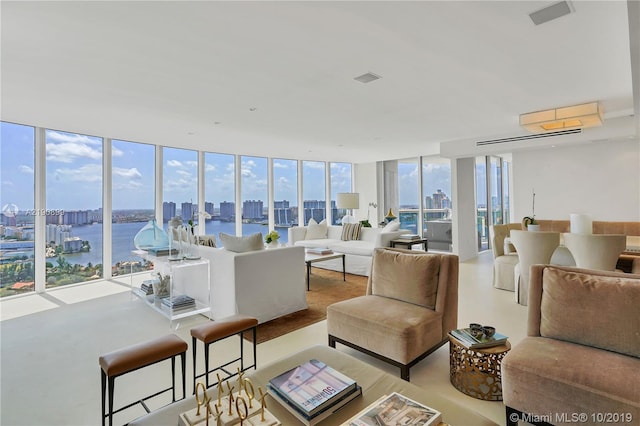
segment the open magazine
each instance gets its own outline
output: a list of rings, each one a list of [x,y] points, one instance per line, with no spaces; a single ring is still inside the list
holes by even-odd
[[[434,409],[419,403],[404,396],[396,392],[392,394],[383,396],[340,426],[417,426],[438,425],[441,421],[441,413]]]

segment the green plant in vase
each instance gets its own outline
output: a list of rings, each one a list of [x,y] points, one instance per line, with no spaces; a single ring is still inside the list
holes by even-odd
[[[265,235],[265,242],[268,244],[277,243],[278,239],[280,238],[280,236],[278,232],[274,230]]]

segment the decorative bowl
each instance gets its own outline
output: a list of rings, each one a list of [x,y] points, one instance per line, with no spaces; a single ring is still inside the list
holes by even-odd
[[[492,337],[495,333],[495,327],[489,326],[484,326],[483,329],[484,335],[487,337]]]

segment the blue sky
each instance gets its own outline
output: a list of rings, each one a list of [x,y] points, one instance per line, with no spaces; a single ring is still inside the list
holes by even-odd
[[[102,204],[102,138],[51,130],[46,130],[47,209],[84,210],[99,208]],[[154,145],[112,140],[113,209],[154,209],[155,161],[155,149]],[[0,176],[2,180],[0,204],[14,203],[22,210],[34,208],[34,128],[5,122],[1,124],[0,163]],[[181,202],[197,202],[197,151],[163,147],[163,200],[176,202],[179,210]],[[229,154],[205,153],[205,198],[219,207],[220,201],[235,201],[234,156]],[[241,156],[242,200],[260,199],[267,202],[267,159],[262,157]],[[297,164],[296,160],[274,159],[275,200],[289,200],[292,206],[297,205]],[[325,196],[325,162],[303,162],[304,198],[323,200]],[[347,163],[331,163],[331,194],[351,191],[351,166]]]

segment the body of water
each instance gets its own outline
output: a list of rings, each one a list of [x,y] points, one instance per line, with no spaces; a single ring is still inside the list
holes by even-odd
[[[68,263],[86,265],[90,262],[94,265],[103,263],[102,243],[103,239],[102,224],[91,224],[93,225],[74,226],[72,230],[72,236],[88,241],[92,249],[88,252],[69,254],[64,255]],[[133,243],[135,235],[145,226],[147,222],[134,222],[130,223],[112,223],[112,260],[114,264],[121,261],[140,259],[132,255],[131,251],[136,249]],[[219,245],[220,244],[218,235],[221,231],[235,236],[235,222],[206,221],[205,234],[209,235],[214,234]],[[249,235],[260,231],[264,236],[268,231],[268,226],[259,224],[243,224],[243,235]],[[279,228],[280,238],[279,242],[286,243],[287,239],[287,228]],[[55,258],[49,258],[48,261],[55,263]]]

